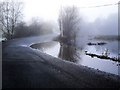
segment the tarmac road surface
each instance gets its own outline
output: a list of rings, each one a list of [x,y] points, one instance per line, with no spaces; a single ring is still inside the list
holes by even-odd
[[[111,88],[109,87],[119,88],[120,86],[120,76],[115,75],[107,73],[84,66],[78,65],[68,61],[63,60],[59,58],[56,58],[46,54],[41,51],[30,48],[29,46],[35,43],[39,43],[44,41],[48,41],[51,40],[57,36],[53,35],[47,35],[45,36],[37,37],[25,38],[12,40],[6,43],[7,45],[3,50],[2,55],[3,53],[2,66],[2,86],[3,90],[5,88],[66,88],[64,87],[71,88],[90,88],[107,87]]]

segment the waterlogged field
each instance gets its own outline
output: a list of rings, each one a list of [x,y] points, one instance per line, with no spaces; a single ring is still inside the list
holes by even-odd
[[[110,60],[106,59],[102,59],[95,57],[92,58],[91,56],[88,56],[84,54],[79,55],[81,56],[81,60],[78,61],[78,64],[84,65],[90,67],[101,70],[107,72],[112,73],[118,75],[119,73],[119,68],[120,70],[119,66],[119,62],[117,62]],[[105,45],[98,45],[86,46],[85,49],[86,50],[90,53],[93,53],[98,55],[102,55],[102,53],[106,50],[104,49],[108,49],[109,53],[108,57],[109,55],[109,57],[118,58],[118,42],[116,41],[110,41],[112,42],[107,42],[107,44]]]
[[[118,49],[119,51],[118,41],[120,40],[116,39],[113,40],[109,38],[109,40],[107,39],[102,39],[98,38],[100,39],[94,39],[86,40],[86,42],[83,48],[81,43],[80,45],[79,43],[78,47],[80,47],[75,49],[75,53],[72,54],[75,54],[77,53],[76,61],[73,62],[79,65],[82,65],[86,66],[99,70],[114,74],[119,75],[120,75],[120,63],[118,62],[113,61],[108,59],[101,59],[96,57],[92,57],[85,54],[85,51],[89,52],[87,53],[92,53],[98,55],[102,55],[105,51],[107,48],[108,52],[108,56],[112,58],[117,58],[119,57],[119,53]],[[33,48],[42,50],[43,52],[53,56],[56,57],[61,58],[65,60],[72,61],[63,57],[60,57],[61,52],[62,53],[65,54],[65,52],[65,51],[69,50],[68,49],[64,48],[61,49],[61,47],[67,47],[67,46],[63,44],[62,46],[58,41],[50,41],[52,42],[41,43],[30,46],[33,47]],[[71,57],[71,55],[71,54],[67,54],[65,56],[67,55],[67,57]],[[95,43],[92,45],[88,45],[88,43]],[[97,44],[100,43],[103,42],[106,44]],[[72,49],[67,52],[66,53],[70,52],[72,50],[74,49]],[[66,49],[67,50],[62,50],[62,49]],[[72,55],[72,56],[76,56],[74,55]]]

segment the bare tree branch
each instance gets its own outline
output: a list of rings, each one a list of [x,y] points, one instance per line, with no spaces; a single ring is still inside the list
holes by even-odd
[[[67,7],[63,9],[62,8],[60,12],[58,21],[61,34],[62,37],[66,37],[63,39],[67,39],[65,41],[67,40],[68,41],[71,43],[70,41],[72,40],[76,41],[75,40],[76,37],[75,37],[77,33],[78,29],[79,31],[80,24],[79,26],[80,22],[80,18],[79,13],[76,7]]]
[[[17,23],[21,21],[20,19],[22,15],[21,12],[22,14],[22,5],[23,3],[12,0],[8,1],[10,0],[6,1],[8,0],[4,0],[3,2],[0,2],[0,23],[2,24],[3,30],[2,29],[3,33],[7,32],[7,35],[12,36],[13,36],[14,32],[15,32],[15,28],[17,24]],[[6,37],[6,39],[11,39],[11,37]]]

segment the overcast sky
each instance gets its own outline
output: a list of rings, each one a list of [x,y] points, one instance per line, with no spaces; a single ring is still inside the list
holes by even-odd
[[[84,21],[82,22],[80,27],[81,27],[80,33],[83,33],[79,35],[85,35],[83,34],[87,35],[85,34],[94,35],[118,35],[118,14],[116,13],[113,14],[111,14],[106,18],[98,18],[93,22],[92,23],[90,22]]]
[[[103,7],[91,8],[80,8],[83,7],[96,6],[100,5],[109,4],[113,4],[118,3],[119,0],[21,0],[25,2],[24,11],[24,17],[27,22],[30,18],[35,17],[39,17],[43,19],[44,20],[52,20],[56,21],[57,20],[60,8],[66,6],[74,6],[72,5],[79,7],[80,13],[82,17],[82,18],[86,19],[89,23],[89,21],[91,22],[95,20],[95,19],[99,17],[101,18],[105,18],[109,16],[110,14],[118,12],[117,11],[117,5]]]
[[[51,22],[57,22],[60,8],[66,6],[74,6],[78,7],[78,8],[80,12],[81,18],[82,16],[83,22],[81,24],[81,30],[83,33],[98,34],[114,34],[114,35],[118,33],[118,17],[117,19],[118,11],[118,5],[106,6],[102,7],[90,8],[81,8],[84,7],[97,6],[101,5],[112,4],[118,3],[119,0],[19,0],[24,2],[24,12],[23,10],[24,17],[23,21],[24,20],[29,22],[30,19],[34,17],[38,17],[42,20],[48,21]]]
[[[60,8],[66,6],[74,6],[78,7],[81,16],[83,21],[81,25],[81,31],[86,34],[86,33],[91,34],[112,34],[116,35],[118,32],[118,21],[117,17],[118,13],[118,5],[114,5],[101,7],[91,8],[84,8],[82,7],[87,7],[103,5],[110,4],[114,4],[118,3],[119,0],[23,0],[25,4],[24,11],[24,17],[26,21],[28,21],[33,17],[39,17],[43,20],[49,21],[53,21],[57,22],[58,17]]]

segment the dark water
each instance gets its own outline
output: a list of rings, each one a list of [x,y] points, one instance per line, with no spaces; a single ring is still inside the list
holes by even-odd
[[[93,58],[92,58],[89,56],[85,55],[85,50],[86,50],[90,53],[92,53],[100,55],[106,50],[104,49],[108,49],[110,54],[109,53],[109,57],[118,57],[118,42],[117,40],[115,41],[104,41],[108,44],[102,45],[90,45],[92,46],[87,45],[87,43],[78,44],[78,48],[71,46],[65,45],[67,44],[62,44],[56,41],[54,41],[43,43],[38,44],[31,46],[34,48],[40,49],[41,50],[45,53],[46,53],[55,57],[57,57],[61,58],[65,60],[71,61],[77,64],[86,66],[96,69],[114,74],[119,75],[119,73],[120,67],[118,62],[115,62],[111,60],[100,59],[95,57]],[[99,40],[100,41],[96,40],[94,40],[90,42],[98,43],[96,42],[102,42]]]

